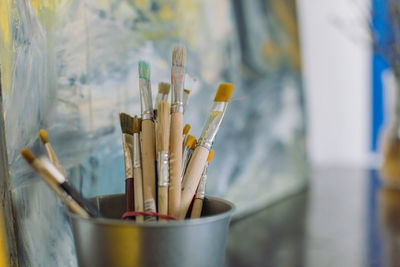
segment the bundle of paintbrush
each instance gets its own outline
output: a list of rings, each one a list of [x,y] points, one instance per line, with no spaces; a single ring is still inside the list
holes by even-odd
[[[150,65],[144,61],[139,61],[139,85],[141,104],[141,120],[124,113],[119,114],[123,138],[123,145],[125,162],[126,210],[124,217],[136,217],[137,221],[148,221],[185,218],[192,203],[194,203],[190,217],[195,218],[200,217],[205,192],[206,176],[207,167],[213,155],[211,148],[215,137],[225,113],[230,96],[234,88],[232,84],[220,84],[211,109],[209,117],[198,140],[194,136],[189,134],[190,125],[183,126],[183,114],[186,108],[190,91],[184,88],[186,57],[186,51],[184,46],[176,46],[172,52],[171,84],[163,82],[159,83],[154,107],[153,108],[150,72]],[[171,91],[171,102],[167,100]]]
[[[71,212],[84,217],[101,217],[101,215],[95,206],[83,197],[67,180],[65,172],[60,163],[49,141],[47,132],[44,130],[40,130],[39,135],[46,149],[49,159],[49,160],[44,157],[37,159],[29,149],[25,148],[21,150],[21,155],[41,177],[56,194],[60,199],[68,208]]]

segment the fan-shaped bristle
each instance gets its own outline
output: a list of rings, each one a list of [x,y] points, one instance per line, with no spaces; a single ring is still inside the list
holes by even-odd
[[[139,61],[139,78],[143,78],[147,80],[150,80],[150,66],[148,62],[144,61],[140,60],[142,61]]]
[[[140,131],[140,121],[137,115],[136,114],[133,118],[133,132],[135,133],[139,133]]]
[[[133,134],[133,118],[129,115],[125,113],[120,113],[120,121],[121,129],[124,134]]]
[[[229,83],[224,83],[220,84],[214,100],[214,101],[219,102],[227,102],[229,99],[234,89],[234,85]]]
[[[44,144],[48,143],[49,140],[47,131],[43,129],[40,130],[38,135],[41,140]]]
[[[183,134],[186,135],[189,133],[191,126],[188,124],[186,124],[183,129]]]
[[[214,155],[214,151],[212,148],[209,152],[208,158],[207,159],[208,163],[211,161]]]
[[[29,149],[25,147],[25,148],[22,149],[20,153],[21,153],[22,157],[29,163],[31,163],[35,160],[35,156],[33,154]]]
[[[186,50],[185,46],[181,45],[178,45],[173,48],[172,59],[172,65],[176,66],[180,66],[184,67],[186,63]]]
[[[168,95],[170,90],[170,84],[165,82],[160,82],[158,86],[158,91],[160,94],[164,94]]]

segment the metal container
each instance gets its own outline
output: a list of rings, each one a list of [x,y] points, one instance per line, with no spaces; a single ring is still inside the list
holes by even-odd
[[[74,214],[69,214],[71,219],[79,266],[83,267],[92,266],[99,267],[103,266],[112,267],[126,266],[155,267],[159,266],[168,267],[197,267],[212,266],[219,267],[223,266],[230,219],[233,209],[233,204],[221,199],[210,197],[205,197],[202,218],[179,221],[137,223],[130,221],[119,220],[124,212],[125,198],[123,194],[96,197],[92,199],[105,218],[99,219],[86,219]]]

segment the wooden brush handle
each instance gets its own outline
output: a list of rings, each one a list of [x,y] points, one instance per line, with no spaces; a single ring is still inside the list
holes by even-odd
[[[140,168],[134,168],[134,194],[135,202],[134,200],[135,210],[137,212],[143,212],[143,192],[142,173],[142,169]],[[142,215],[138,216],[136,216],[136,221],[139,222],[143,222],[143,218],[144,219]]]
[[[192,219],[196,218],[200,218],[202,210],[203,204],[203,199],[197,198],[195,198],[192,209],[190,218]]]
[[[50,163],[51,161],[54,165],[65,177],[67,180],[67,176],[64,169],[63,168],[54,151],[50,143],[47,143],[44,145],[50,161]]]
[[[182,187],[181,200],[181,207],[179,217],[180,219],[184,219],[197,188],[209,154],[209,150],[201,146],[197,146],[187,167],[183,181]]]
[[[167,101],[163,101],[159,104],[158,109],[158,119],[159,125],[158,123],[159,141],[159,151],[167,151],[169,150],[170,128],[170,111],[169,104]]]
[[[134,211],[134,179],[132,178],[128,178],[126,179],[125,180],[125,197],[126,211]]]
[[[75,201],[73,200],[69,200],[63,203],[68,207],[69,211],[73,213],[81,216],[85,218],[89,218],[89,214]]]
[[[142,155],[142,162],[143,184],[143,196],[144,202],[153,200],[155,202],[156,197],[155,188],[155,143],[154,122],[151,120],[142,120],[142,150],[141,148]]]
[[[170,181],[168,199],[168,215],[178,218],[180,212],[181,190],[181,180],[182,156],[182,143],[183,121],[183,113],[171,113],[170,136],[170,148],[169,153],[170,161]]]
[[[158,212],[159,214],[168,215],[168,187],[164,186],[159,186],[158,189]],[[162,221],[165,220],[161,218],[158,220]]]

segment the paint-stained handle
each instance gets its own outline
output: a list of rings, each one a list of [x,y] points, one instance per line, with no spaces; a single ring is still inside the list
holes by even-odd
[[[170,181],[168,199],[168,215],[178,218],[180,212],[181,190],[181,181],[182,155],[182,143],[183,121],[183,114],[177,112],[171,114],[170,135],[170,148],[169,152],[170,162]]]
[[[142,173],[142,169],[140,168],[134,168],[134,196],[135,202],[134,200],[135,210],[137,212],[142,212],[143,210],[143,190]],[[139,222],[143,222],[143,216],[136,216],[136,221]]]
[[[202,210],[203,204],[203,199],[197,198],[194,201],[190,218],[192,219],[196,218],[200,218]]]
[[[151,120],[142,120],[142,145],[141,149],[142,155],[142,162],[143,184],[143,195],[144,203],[147,203],[146,207],[150,210],[144,210],[149,211],[156,212],[155,207],[155,201],[156,197],[155,188],[155,143],[154,122]]]
[[[180,219],[184,219],[189,208],[191,202],[194,196],[206,163],[209,152],[209,150],[201,146],[197,146],[187,167],[183,181],[182,187],[181,198],[181,208],[179,216]]]

